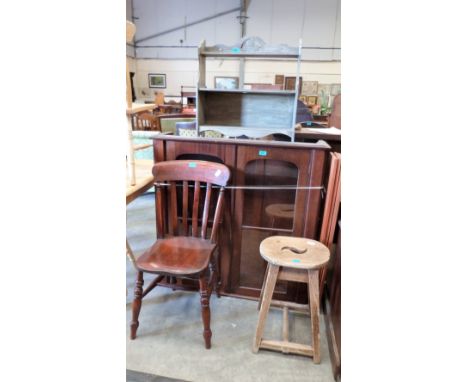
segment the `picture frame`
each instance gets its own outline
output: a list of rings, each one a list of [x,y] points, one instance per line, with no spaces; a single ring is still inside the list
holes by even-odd
[[[285,77],[284,88],[284,90],[295,90],[295,87],[296,77]],[[302,77],[299,77],[299,85],[298,94],[300,95],[302,91]]]
[[[285,76],[283,75],[275,75],[275,85],[281,85],[281,89],[284,89],[284,82]]]
[[[313,105],[317,104],[317,101],[318,97],[316,96],[307,96],[307,102],[309,105]]]
[[[318,93],[318,85],[319,85],[318,81],[305,81],[303,82],[302,93],[300,93],[304,95],[307,96],[317,95]]]
[[[148,79],[149,87],[152,88],[166,88],[166,74],[155,73],[152,73],[148,74]]]
[[[214,88],[217,89],[227,89],[225,90],[238,89],[239,87],[239,77],[226,77],[222,76],[224,77],[214,77]]]
[[[285,77],[284,90],[295,90],[295,85],[296,77]]]

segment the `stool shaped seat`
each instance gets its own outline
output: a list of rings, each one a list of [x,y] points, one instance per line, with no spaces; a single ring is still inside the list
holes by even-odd
[[[329,250],[326,246],[319,242],[311,239],[286,236],[271,236],[260,243],[260,254],[268,263],[285,267],[303,269],[315,269],[323,267],[329,260],[330,255]]]
[[[146,272],[161,273],[165,273],[175,275],[191,275],[199,273],[208,267],[212,254],[217,246],[211,241],[193,237],[174,237],[166,239],[159,239],[143,254],[138,258],[136,264],[138,268]]]
[[[319,293],[319,276],[320,268],[326,265],[330,256],[329,249],[321,243],[311,239],[286,236],[271,236],[262,241],[260,245],[260,254],[267,261],[268,265],[259,301],[259,307],[260,311],[252,349],[256,353],[261,348],[288,353],[293,353],[312,357],[315,363],[320,363],[319,312],[320,308]],[[311,318],[312,345],[289,342],[289,322],[288,315],[289,309],[298,310],[310,314]],[[309,304],[300,304],[272,299],[277,280],[300,282],[308,284]],[[263,339],[263,333],[270,306],[283,307],[283,320],[282,341]]]

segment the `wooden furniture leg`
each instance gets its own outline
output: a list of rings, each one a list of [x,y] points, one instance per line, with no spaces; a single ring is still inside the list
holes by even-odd
[[[319,270],[308,270],[308,280],[309,300],[311,317],[312,335],[313,359],[314,363],[316,364],[320,363],[320,346],[319,323],[319,314],[320,310],[319,293]]]
[[[269,264],[265,286],[264,294],[261,305],[253,346],[253,352],[257,353],[259,349],[268,313],[273,295],[274,290],[279,270],[279,266],[275,265]]]
[[[260,309],[263,298],[265,286],[265,282],[267,277],[269,267],[269,263],[267,263],[267,268],[265,269],[264,278],[263,280],[261,292],[259,298],[258,304],[257,306],[257,310],[259,310]]]
[[[209,300],[210,298],[208,290],[207,274],[205,272],[199,277],[201,310],[204,329],[203,335],[205,343],[205,348],[210,350],[211,346],[211,341],[212,333],[210,327],[210,313]]]
[[[143,286],[144,282],[143,277],[143,272],[139,271],[138,270],[136,284],[134,292],[134,300],[132,306],[132,314],[131,331],[131,335],[130,337],[132,340],[136,338],[136,334],[139,324],[138,318],[141,309],[141,305],[143,292]]]
[[[126,252],[127,256],[132,263],[135,269],[137,269],[136,264],[136,260],[132,250],[129,244],[128,239],[126,239]]]
[[[215,291],[218,298],[220,298],[220,290],[219,271],[219,267],[218,256],[219,252],[214,254],[213,254],[211,263],[210,264],[210,268],[212,275],[213,280],[212,281],[212,287]]]

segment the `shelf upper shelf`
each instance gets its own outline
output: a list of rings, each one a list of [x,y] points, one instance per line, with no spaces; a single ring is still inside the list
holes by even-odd
[[[266,89],[225,89],[203,88],[199,88],[200,93],[201,92],[224,93],[237,93],[254,94],[258,94],[281,95],[295,95],[295,91],[293,90],[276,90]]]
[[[224,51],[226,52],[220,51],[212,51],[204,50],[200,51],[200,55],[207,57],[229,57],[233,58],[237,57],[244,58],[259,58],[282,59],[292,58],[296,59],[300,57],[299,52],[293,53],[286,53],[264,52],[244,52],[242,51],[238,52]]]

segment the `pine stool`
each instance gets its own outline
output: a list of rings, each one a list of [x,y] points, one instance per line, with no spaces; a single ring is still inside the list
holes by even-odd
[[[260,311],[253,346],[253,350],[256,354],[260,348],[303,355],[313,357],[314,363],[320,363],[319,316],[319,274],[320,268],[326,265],[329,260],[330,253],[327,247],[321,243],[312,239],[284,236],[272,236],[260,242],[260,254],[268,263],[265,278],[260,297]],[[310,310],[312,333],[312,346],[297,343],[289,342],[288,308],[308,313]],[[309,298],[309,304],[300,304],[276,300],[272,300],[273,293],[277,280],[303,282],[308,284]],[[262,337],[270,305],[283,308],[283,320],[282,341],[266,340]]]

